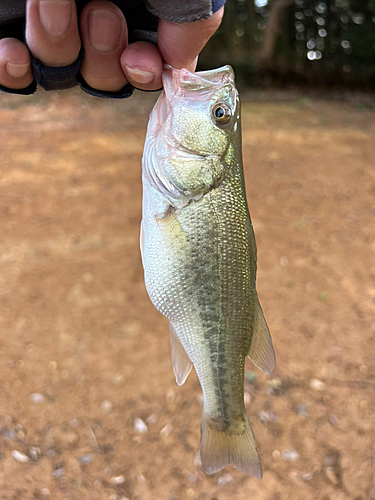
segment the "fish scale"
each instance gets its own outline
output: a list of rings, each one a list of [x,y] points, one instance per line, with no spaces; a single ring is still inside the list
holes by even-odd
[[[228,66],[208,72],[192,73],[186,70],[165,69],[163,75],[164,89],[150,116],[143,159],[143,208],[141,242],[146,288],[155,307],[169,319],[172,361],[177,383],[184,383],[193,364],[203,391],[203,410],[201,426],[201,456],[203,469],[211,474],[230,464],[246,474],[261,478],[262,470],[254,436],[244,408],[244,365],[247,354],[259,368],[270,374],[275,362],[271,338],[258,299],[256,289],[256,245],[246,199],[242,162],[239,100],[232,69]],[[218,107],[220,111],[217,118],[213,111]]]

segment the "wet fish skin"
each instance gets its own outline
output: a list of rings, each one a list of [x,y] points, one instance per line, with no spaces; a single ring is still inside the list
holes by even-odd
[[[141,246],[147,292],[155,307],[169,319],[173,367],[178,384],[184,383],[193,364],[201,384],[204,402],[201,429],[201,460],[206,473],[214,473],[229,463],[246,474],[261,478],[262,470],[254,436],[245,411],[243,388],[245,359],[247,354],[258,367],[269,373],[273,370],[275,359],[270,336],[258,299],[255,285],[256,271],[256,245],[246,199],[242,162],[239,97],[235,87],[233,70],[227,66],[216,70],[192,74],[186,70],[165,69],[163,76],[164,90],[150,116],[143,159],[143,214],[141,234]],[[220,123],[213,114],[218,106],[230,116],[226,123]]]

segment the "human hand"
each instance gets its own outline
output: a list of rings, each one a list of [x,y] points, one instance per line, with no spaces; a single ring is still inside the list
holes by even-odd
[[[122,89],[128,82],[141,90],[156,90],[162,86],[161,74],[164,62],[176,68],[186,67],[194,72],[198,55],[220,24],[223,13],[223,7],[210,18],[190,23],[178,24],[160,19],[158,29],[158,46],[145,42],[138,42],[128,45],[128,37],[126,21],[120,9],[109,0],[92,0],[82,10],[78,23],[75,0],[27,0],[26,9],[26,44],[14,38],[4,38],[0,40],[0,85],[13,89],[23,89],[33,82],[29,51],[47,67],[62,67],[71,65],[77,58],[82,44],[85,52],[80,71],[83,78],[90,87],[104,91],[116,92]]]

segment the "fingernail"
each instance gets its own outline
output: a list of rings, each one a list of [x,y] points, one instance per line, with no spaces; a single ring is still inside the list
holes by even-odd
[[[99,10],[95,10],[90,13],[89,22],[89,35],[92,46],[99,51],[106,52],[115,49],[119,41],[121,30],[121,25],[120,20],[116,15],[109,11]]]
[[[147,84],[152,82],[154,78],[154,74],[150,72],[136,69],[127,67],[129,66],[125,66],[127,72],[133,81],[143,84]]]
[[[58,36],[64,33],[67,29],[69,25],[71,14],[71,5],[69,1],[65,0],[41,0],[39,6],[39,15],[41,23],[47,33],[52,36]]]
[[[9,75],[16,78],[25,76],[29,70],[30,64],[29,62],[25,64],[15,64],[8,62],[6,65],[6,70]]]

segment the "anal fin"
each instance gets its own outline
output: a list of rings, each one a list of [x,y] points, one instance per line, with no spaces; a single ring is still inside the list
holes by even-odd
[[[253,332],[250,349],[248,355],[253,364],[266,373],[270,375],[275,367],[275,356],[271,336],[258,299],[257,299],[255,304],[254,321]]]
[[[183,385],[187,378],[193,366],[173,327],[170,322],[169,326],[170,330],[171,358],[173,368],[176,379],[177,385]]]

